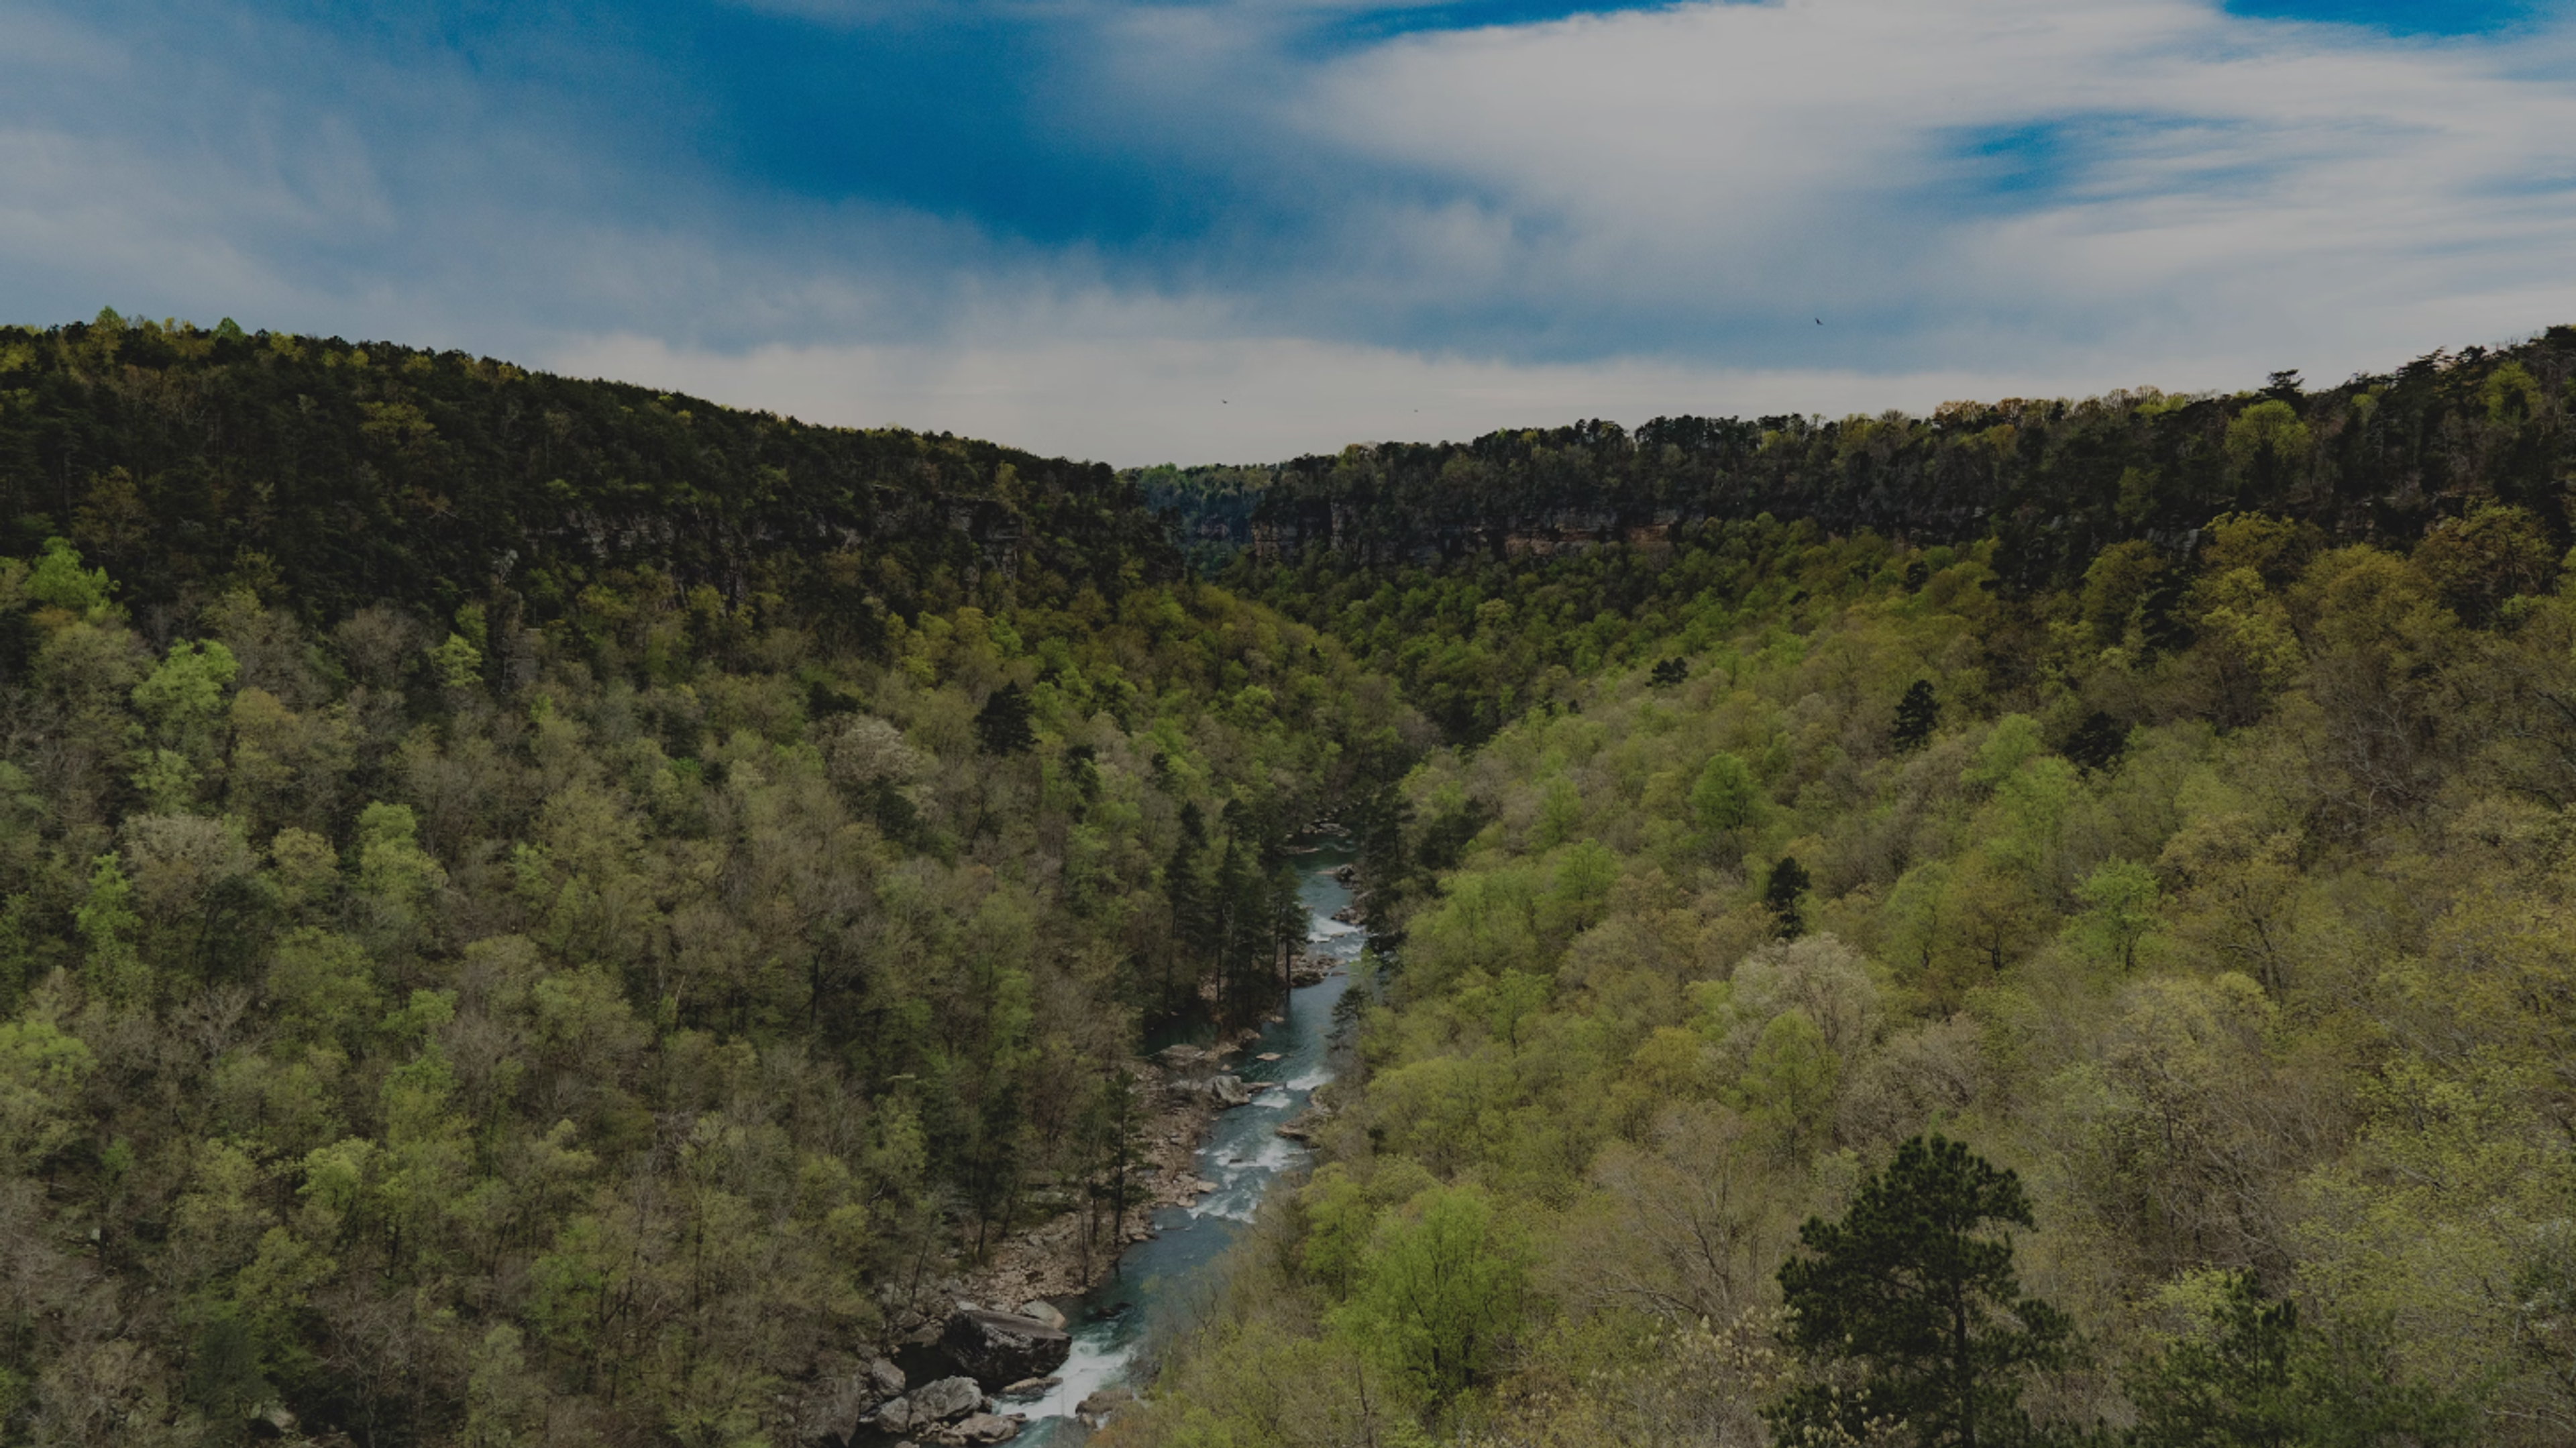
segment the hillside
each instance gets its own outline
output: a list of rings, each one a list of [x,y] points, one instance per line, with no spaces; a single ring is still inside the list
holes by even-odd
[[[1271,1198],[1218,1275],[1163,1294],[1200,1307],[1101,1448],[2047,1443],[2559,1444],[2576,1435],[2576,572],[2568,567],[2576,331],[2313,391],[1947,406],[1932,418],[1604,423],[1226,469],[1112,471],[945,436],[831,429],[444,352],[103,317],[0,340],[0,1444],[868,1445],[882,1357],[937,1333],[976,1267],[1041,1225],[1103,1264],[1130,1227],[1148,1149],[1185,1161],[1143,1048],[1272,1012],[1301,928],[1291,851],[1308,821],[1350,823],[1372,947],[1344,995],[1351,1069],[1322,1093],[1314,1174]]]
[[[1147,1026],[1199,1011],[1233,1022],[1267,1009],[1281,971],[1285,841],[1364,769],[1398,768],[1428,732],[1332,642],[1183,576],[1156,523],[1109,471],[949,438],[830,430],[445,353],[112,319],[0,340],[0,1018],[0,1439],[10,1443],[777,1443],[826,1430],[873,1355],[948,1312],[957,1277],[1020,1226],[1072,1211],[1101,1259],[1133,1219],[1147,1112],[1128,1069]]]
[[[2464,354],[2319,394],[1947,407],[1939,418],[1582,428],[1141,481],[1220,576],[1393,672],[1452,738],[1369,810],[1371,924],[1383,953],[1320,1169],[1238,1257],[1224,1297],[1170,1352],[1154,1409],[1113,1424],[1108,1442],[1129,1445],[1969,1443],[2562,1443],[2574,1432],[2576,864],[2576,576],[2567,570],[2571,333],[2502,353]]]
[[[1373,445],[1261,467],[1136,470],[1128,474],[1209,574],[1348,639],[1459,740],[1477,740],[1535,699],[1557,698],[1601,663],[1636,661],[1649,648],[1694,619],[1743,596],[1741,536],[1823,538],[1866,533],[1926,548],[1982,545],[1997,586],[2015,595],[2078,584],[2108,549],[2143,543],[2158,556],[2187,556],[2212,518],[2234,511],[2297,519],[2332,541],[2407,546],[2433,523],[2486,501],[2528,507],[2559,548],[2570,542],[2560,499],[2576,458],[2567,387],[2576,374],[2576,329],[2557,327],[2515,348],[2431,354],[2397,371],[2310,392],[2285,374],[2265,393],[2180,396],[2144,389],[2092,398],[1945,404],[1931,418],[1658,418],[1630,432],[1610,422],[1491,434],[1468,443]],[[1630,626],[1652,614],[1670,622],[1630,637]]]

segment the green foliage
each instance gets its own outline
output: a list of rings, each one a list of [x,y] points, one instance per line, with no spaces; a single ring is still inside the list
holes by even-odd
[[[1091,1270],[1104,1270],[1144,1204],[1155,1099],[1133,1056],[1145,1029],[1211,997],[1237,1022],[1273,1011],[1302,913],[1283,910],[1288,822],[1319,818],[1370,769],[1400,770],[1425,727],[1327,639],[1176,574],[1169,546],[1108,473],[942,440],[826,432],[397,349],[120,324],[118,358],[223,414],[224,452],[112,407],[45,335],[10,334],[54,416],[90,419],[71,543],[0,564],[12,715],[44,722],[0,742],[0,1236],[32,1274],[0,1320],[0,1441],[73,1441],[102,1412],[128,1441],[236,1441],[253,1425],[323,1442],[786,1441],[830,1376],[888,1341],[1009,1235],[1071,1211]],[[12,409],[0,427],[10,467],[68,444]],[[1608,881],[1570,870],[1563,929],[1598,915]],[[260,507],[199,508],[241,475],[261,478]],[[147,649],[119,599],[168,640]]]
[[[1908,688],[1897,706],[1893,736],[1895,747],[1902,751],[1919,748],[1930,739],[1938,724],[1938,706],[1934,688],[1929,680],[1916,680]]]
[[[1499,1217],[1490,1195],[1473,1188],[1431,1187],[1404,1204],[1383,1211],[1356,1268],[1349,1300],[1336,1319],[1337,1326],[1389,1371],[1437,1407],[1491,1377],[1504,1355],[1519,1323],[1528,1286],[1528,1254],[1513,1226]]]
[[[2028,1438],[2030,1423],[2019,1401],[2027,1374],[2064,1363],[2070,1352],[2071,1325],[2056,1307],[2021,1294],[2011,1240],[1994,1228],[2033,1225],[2029,1204],[2016,1175],[1936,1134],[1904,1142],[1887,1168],[1862,1183],[1841,1222],[1811,1219],[1798,1234],[1804,1252],[1782,1265],[1778,1278],[1790,1315],[1783,1339],[1818,1366],[1849,1364],[1858,1374],[1848,1396],[1835,1384],[1810,1384],[1788,1394],[1769,1415],[1777,1431],[1794,1436],[1814,1429],[1865,1432],[1870,1415],[1900,1419],[1924,1445],[2007,1444]]]
[[[88,618],[109,609],[114,589],[105,569],[84,569],[80,552],[68,540],[51,536],[43,541],[42,551],[25,577],[24,592],[27,598],[44,607],[60,609],[77,618]]]
[[[1767,873],[1762,902],[1770,913],[1779,937],[1792,940],[1806,932],[1803,900],[1812,884],[1812,876],[1794,856],[1783,856]]]
[[[1757,781],[1744,761],[1732,753],[1719,751],[1702,766],[1688,798],[1694,821],[1701,830],[1714,834],[1742,829],[1756,823],[1763,798]]]
[[[2305,1324],[2291,1300],[2266,1301],[2251,1273],[2225,1273],[2209,1331],[2184,1339],[2138,1367],[2126,1385],[2140,1420],[2125,1440],[2142,1448],[2266,1448],[2270,1445],[2315,1445],[2319,1448],[2422,1448],[2469,1441],[2466,1405],[2392,1374],[2383,1347],[2368,1334],[2349,1330],[2324,1334]]]

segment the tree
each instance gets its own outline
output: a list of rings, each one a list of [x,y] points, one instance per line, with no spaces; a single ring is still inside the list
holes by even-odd
[[[1773,915],[1781,938],[1794,939],[1805,932],[1801,900],[1812,884],[1808,870],[1793,856],[1784,856],[1770,871],[1763,901]]]
[[[1696,780],[1689,797],[1693,819],[1700,829],[1711,834],[1736,829],[1753,822],[1760,803],[1759,787],[1745,761],[1730,752],[1719,751],[1706,762]]]
[[[2095,710],[2082,721],[2071,736],[2063,752],[2066,758],[2089,772],[2097,773],[2108,770],[2117,763],[2126,748],[2128,727],[2106,711]]]
[[[1433,1187],[1402,1206],[1384,1213],[1358,1268],[1353,1298],[1340,1315],[1344,1328],[1371,1353],[1438,1403],[1472,1387],[1491,1372],[1520,1317],[1529,1271],[1529,1254],[1518,1232],[1498,1213],[1492,1197],[1480,1187]]]
[[[1016,684],[1006,684],[991,693],[975,717],[974,727],[979,744],[986,752],[998,755],[1011,755],[1029,750],[1037,742],[1031,726],[1029,701]]]
[[[2251,1273],[2227,1273],[2210,1334],[2184,1339],[2131,1373],[2124,1384],[2140,1418],[2127,1439],[2133,1448],[2416,1448],[2465,1441],[2466,1414],[2462,1404],[2390,1373],[2383,1344],[2352,1330],[2324,1334],[2303,1323],[2293,1301],[2267,1301]]]
[[[1897,706],[1893,742],[1900,752],[1914,750],[1927,742],[1937,726],[1938,706],[1933,685],[1927,680],[1917,679],[1906,691]]]
[[[1993,1227],[2034,1225],[2019,1179],[1937,1134],[1904,1142],[1888,1168],[1863,1183],[1842,1222],[1809,1219],[1798,1234],[1803,1252],[1782,1265],[1778,1277],[1790,1315],[1782,1340],[1815,1371],[1765,1413],[1783,1442],[1838,1431],[1860,1435],[1871,1417],[1902,1419],[1925,1448],[1970,1448],[2025,1440],[2031,1425],[2018,1400],[2028,1371],[2062,1366],[2070,1354],[2071,1324],[2054,1306],[2020,1295],[2010,1238],[1994,1234]]]

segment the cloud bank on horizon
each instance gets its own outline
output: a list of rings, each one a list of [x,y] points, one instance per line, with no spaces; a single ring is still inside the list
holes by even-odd
[[[0,314],[36,322],[121,310],[458,347],[842,423],[943,429],[1117,462],[1260,460],[1372,438],[1451,437],[1588,416],[1925,409],[1948,397],[2243,387],[2284,366],[2324,379],[2576,318],[2576,10],[2563,0],[1801,0],[1636,7],[1507,0],[559,0],[539,7],[456,0],[392,7],[337,0],[0,0]]]

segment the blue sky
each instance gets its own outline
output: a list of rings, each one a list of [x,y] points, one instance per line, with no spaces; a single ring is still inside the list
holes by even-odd
[[[1652,6],[1353,0],[460,0],[411,6],[346,0],[0,0],[0,316],[46,322],[120,310],[431,343],[671,386],[827,421],[945,428],[1120,462],[1249,460],[1391,436],[1448,436],[1585,415],[1921,409],[1950,396],[2245,387],[2285,365],[2325,378],[2576,319],[2576,35],[2563,0],[1824,0]]]

